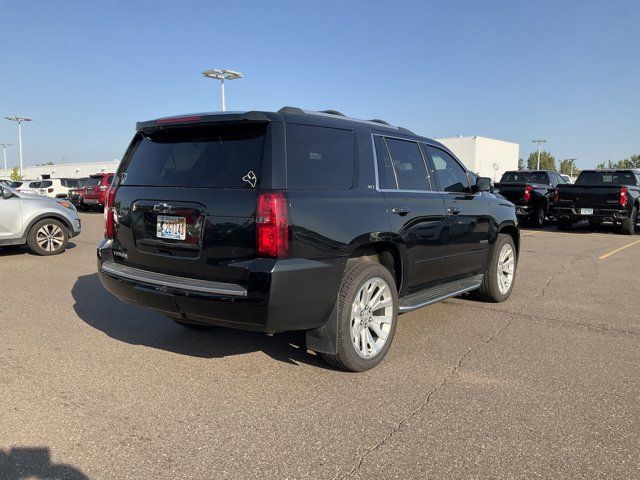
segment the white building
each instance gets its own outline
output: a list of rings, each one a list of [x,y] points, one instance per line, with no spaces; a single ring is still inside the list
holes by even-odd
[[[470,170],[484,177],[489,177],[498,182],[505,171],[518,169],[519,149],[519,144],[478,136],[457,137],[443,138],[436,139],[450,149],[465,165]]]
[[[92,174],[101,173],[110,173],[115,172],[119,164],[119,160],[115,160],[104,162],[82,163],[59,164],[40,166],[27,166],[23,168],[22,175],[24,179],[40,179],[44,175],[48,175],[52,178],[78,178],[87,177]],[[8,178],[11,173],[11,168],[5,173],[0,167],[0,178]]]

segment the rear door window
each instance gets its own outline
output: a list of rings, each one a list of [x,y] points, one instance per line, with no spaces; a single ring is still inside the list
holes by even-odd
[[[425,191],[431,190],[425,162],[419,147],[416,142],[393,138],[376,136],[376,155],[378,159],[378,171],[380,188],[391,189]]]
[[[294,124],[288,124],[286,132],[287,154],[287,185],[289,189],[348,189],[352,187],[354,174],[355,144],[353,131],[332,128]]]
[[[173,128],[146,135],[139,134],[132,152],[124,164],[122,184],[129,186],[163,186],[186,187],[246,188],[251,185],[242,179],[252,171],[256,176],[261,168],[267,124],[255,125],[223,125],[182,128]]]
[[[439,188],[445,192],[465,192],[469,191],[469,181],[466,172],[454,158],[446,152],[436,147],[427,146],[433,165],[433,173],[439,184]]]

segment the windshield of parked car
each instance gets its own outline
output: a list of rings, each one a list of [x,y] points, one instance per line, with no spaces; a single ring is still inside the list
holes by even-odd
[[[629,171],[606,172],[590,171],[585,171],[580,173],[574,184],[579,185],[637,185],[637,180],[633,172]]]
[[[20,187],[23,183],[24,182],[18,181],[13,181],[8,184],[8,186],[14,189]]]
[[[500,183],[523,183],[546,184],[550,184],[549,178],[547,172],[507,172],[503,174]]]

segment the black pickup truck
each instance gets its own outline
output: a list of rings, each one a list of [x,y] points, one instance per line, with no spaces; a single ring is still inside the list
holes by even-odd
[[[557,186],[554,198],[555,206],[554,210],[557,217],[557,225],[560,230],[568,230],[573,223],[582,220],[588,220],[591,226],[595,227],[604,222],[611,222],[621,225],[622,234],[633,235],[638,218],[638,211],[640,207],[640,170],[634,169],[625,170],[586,170],[580,173],[574,184],[565,184]]]
[[[517,217],[538,228],[544,224],[546,218],[552,211],[554,191],[557,185],[564,184],[565,180],[556,172],[543,170],[537,171],[520,170],[522,171],[508,171],[504,173],[500,181],[495,186],[500,194],[510,201],[515,204]]]

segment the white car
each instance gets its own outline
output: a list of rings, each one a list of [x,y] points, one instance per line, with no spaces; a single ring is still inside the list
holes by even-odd
[[[35,180],[25,180],[15,183],[19,185],[13,187],[16,191],[27,194],[38,194],[41,185],[41,181]]]
[[[38,194],[54,198],[68,198],[69,190],[75,188],[79,188],[79,181],[75,179],[60,178],[62,179],[46,179],[41,181],[40,187],[37,192]]]

